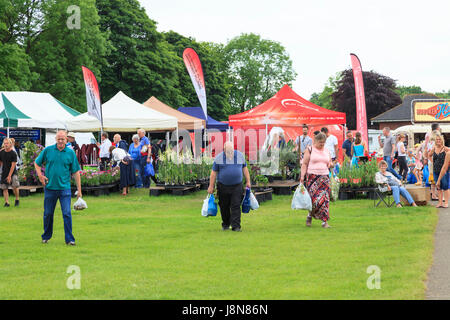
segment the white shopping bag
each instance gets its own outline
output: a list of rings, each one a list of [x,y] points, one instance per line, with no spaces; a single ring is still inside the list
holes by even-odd
[[[201,212],[202,216],[207,217],[208,217],[208,209],[210,194],[208,194],[205,200],[204,200]]]
[[[255,210],[259,208],[259,204],[256,198],[252,192],[250,192],[250,208],[253,210]]]
[[[74,204],[73,206],[74,210],[83,210],[87,208],[88,208],[86,202],[80,197]]]
[[[302,209],[310,211],[312,210],[312,203],[311,198],[308,192],[302,183],[297,188],[295,192],[292,200],[291,207],[293,209]]]

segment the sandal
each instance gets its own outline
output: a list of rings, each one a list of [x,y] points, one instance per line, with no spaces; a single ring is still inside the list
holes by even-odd
[[[308,216],[306,220],[306,225],[307,227],[311,227],[312,217],[310,217]]]

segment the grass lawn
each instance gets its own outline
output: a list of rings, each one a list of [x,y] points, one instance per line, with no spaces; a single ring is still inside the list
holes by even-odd
[[[20,208],[0,208],[0,299],[235,299],[424,299],[426,274],[432,262],[433,234],[438,219],[436,209],[431,207],[407,208],[373,208],[373,201],[367,200],[340,201],[331,205],[331,229],[323,229],[315,219],[311,228],[305,228],[306,212],[290,210],[291,196],[274,196],[273,201],[263,203],[258,210],[242,216],[242,232],[221,231],[221,216],[205,218],[200,213],[205,191],[182,197],[169,196],[149,197],[147,190],[132,190],[128,198],[117,195],[98,197],[85,197],[89,208],[80,212],[73,212],[73,232],[77,243],[77,247],[67,247],[64,242],[63,223],[59,203],[56,208],[53,237],[47,245],[41,244],[43,201],[43,194],[22,198]],[[79,266],[81,271],[81,290],[69,290],[66,286],[69,265]],[[381,290],[368,290],[366,283],[370,275],[366,271],[371,264],[381,268]]]

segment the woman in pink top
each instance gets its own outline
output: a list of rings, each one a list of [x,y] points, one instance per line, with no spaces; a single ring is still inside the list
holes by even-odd
[[[320,133],[316,135],[315,134],[313,146],[309,148],[305,151],[303,161],[301,167],[301,174],[300,183],[304,182],[312,201],[312,210],[308,215],[306,222],[306,226],[311,227],[312,217],[316,219],[322,220],[322,227],[329,228],[328,222],[329,218],[329,204],[331,193],[329,173],[329,169],[331,165],[331,158],[328,149],[324,147],[327,136],[323,133]]]

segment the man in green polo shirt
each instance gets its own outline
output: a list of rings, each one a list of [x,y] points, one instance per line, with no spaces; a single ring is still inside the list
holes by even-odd
[[[75,245],[75,239],[72,233],[71,200],[71,176],[73,173],[75,179],[78,191],[77,197],[82,197],[80,174],[80,167],[74,151],[70,148],[66,147],[67,141],[67,136],[66,132],[61,130],[56,133],[56,144],[48,147],[43,150],[35,161],[35,168],[40,181],[45,186],[44,211],[44,234],[42,234],[42,243],[48,243],[52,236],[53,230],[53,220],[56,204],[59,199],[63,216],[65,236],[65,241],[67,245]],[[45,175],[42,174],[41,166],[45,166]]]

